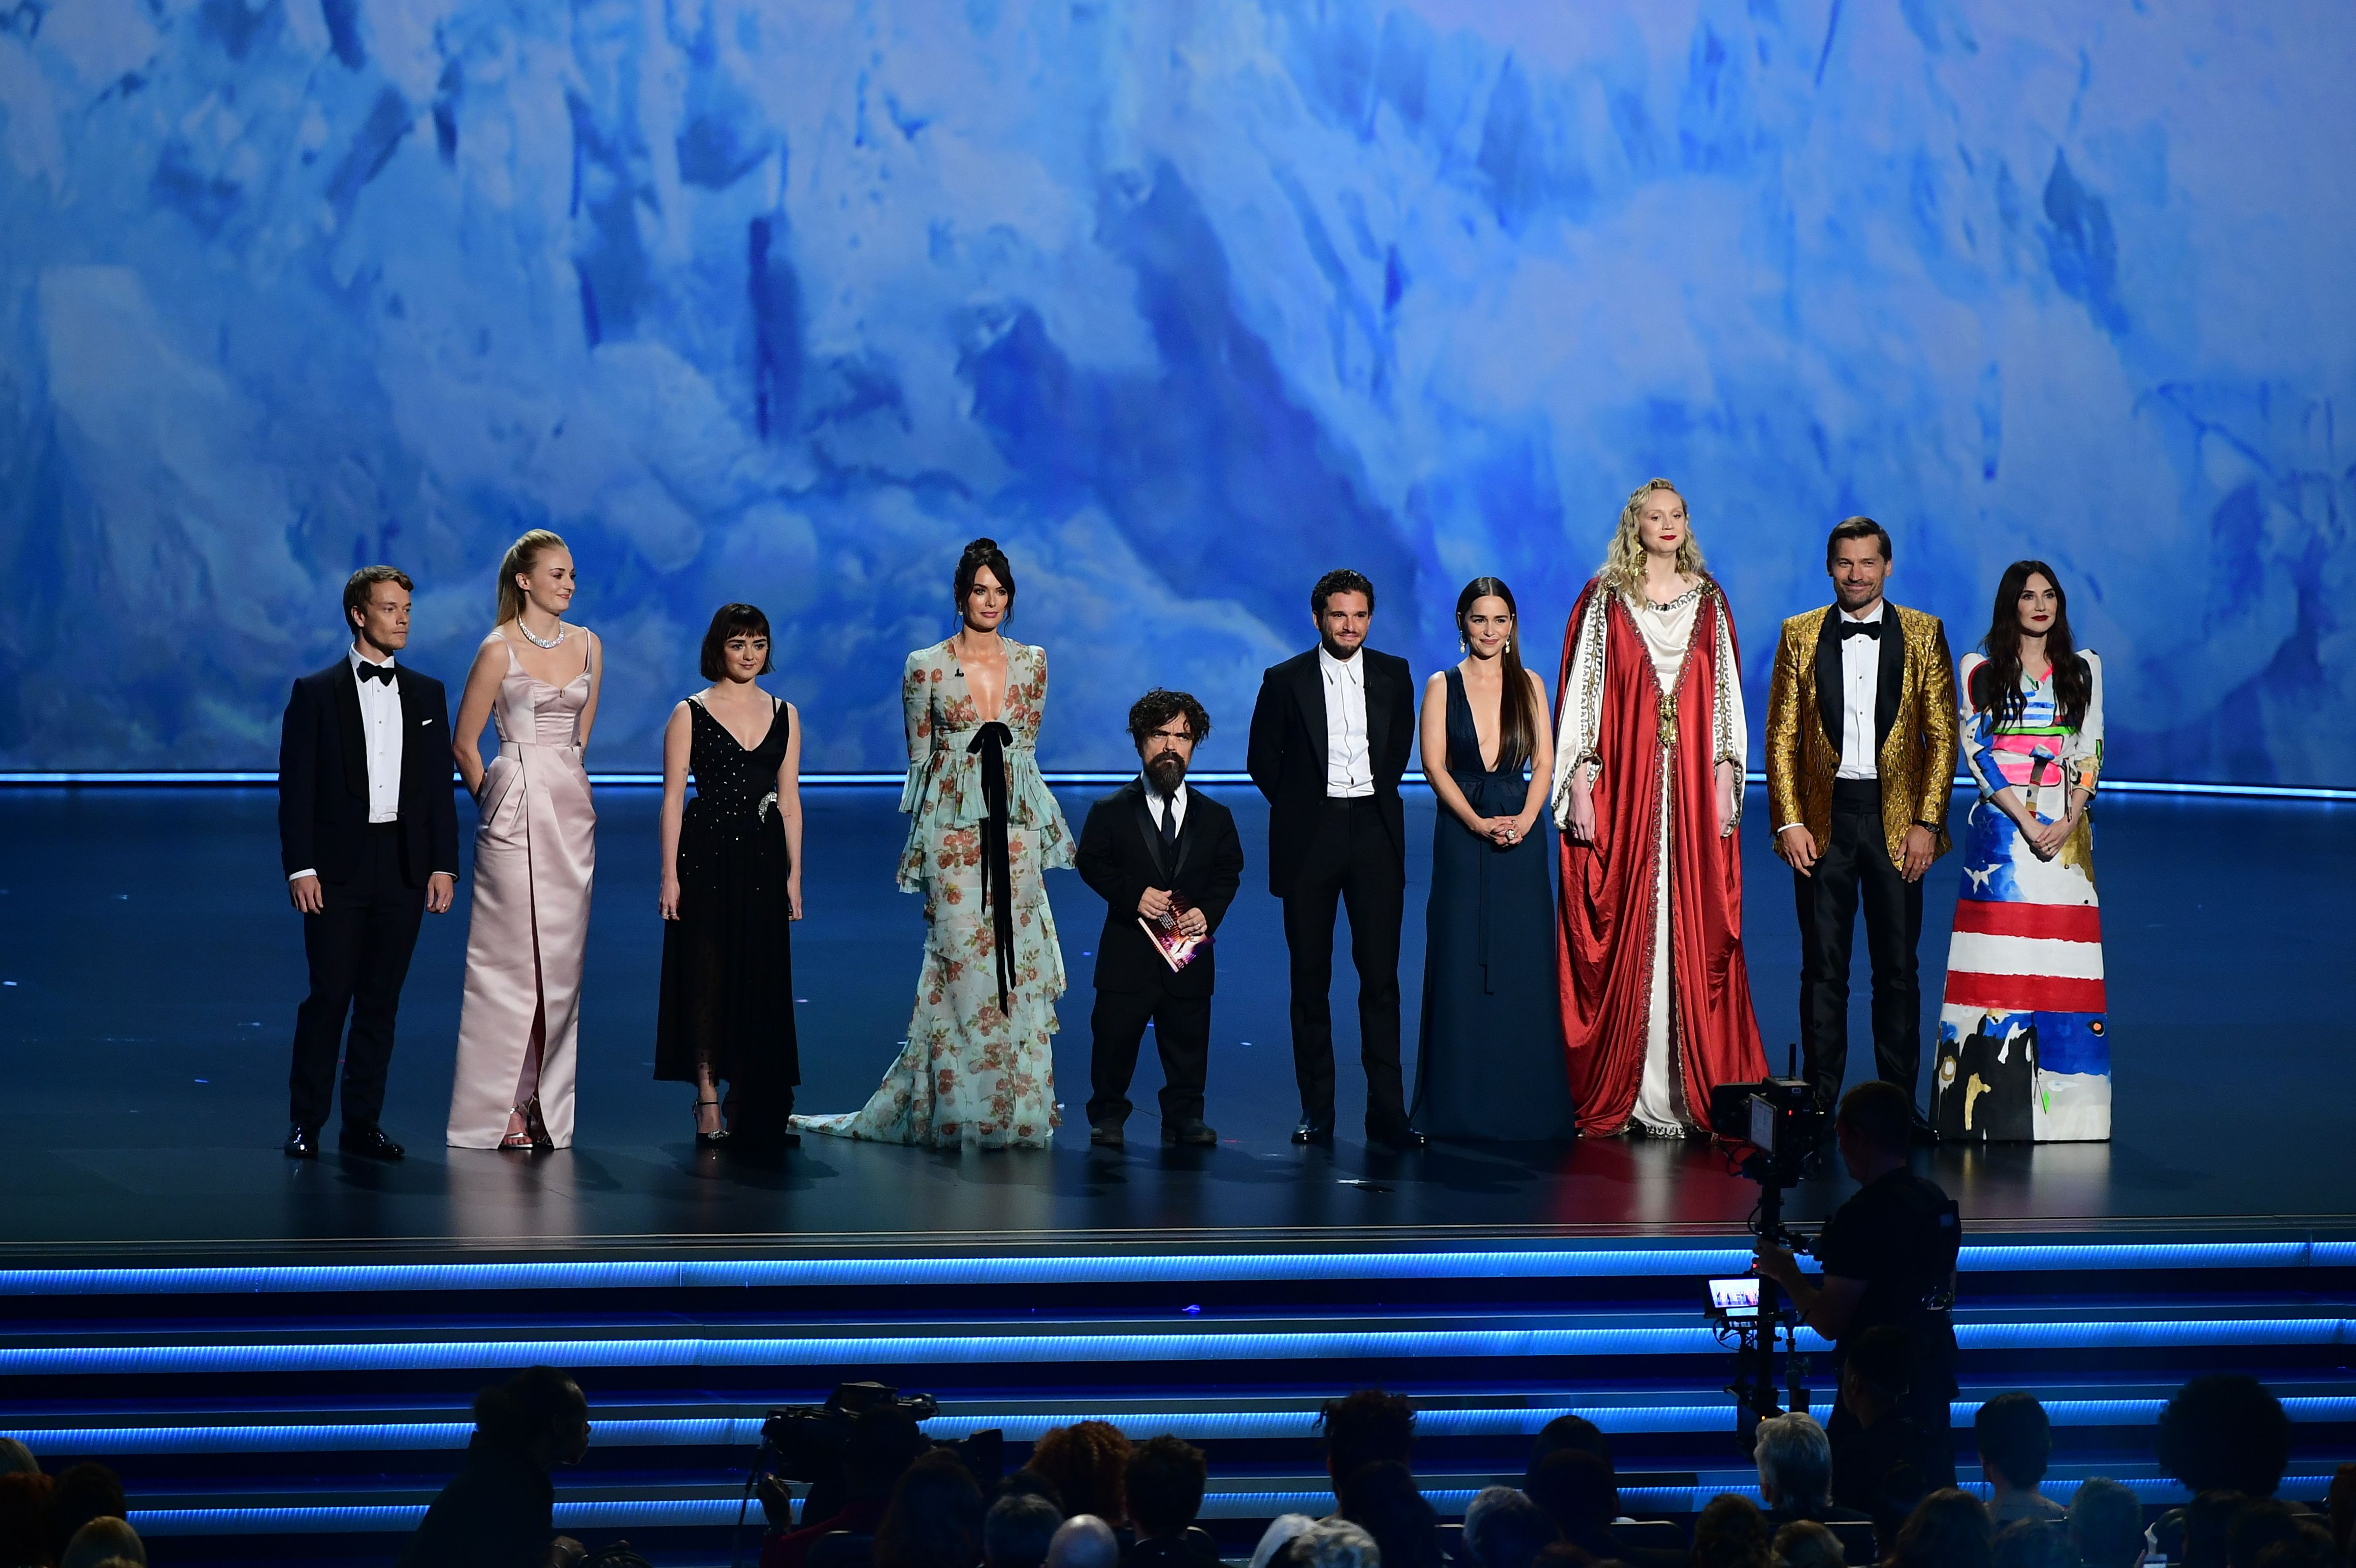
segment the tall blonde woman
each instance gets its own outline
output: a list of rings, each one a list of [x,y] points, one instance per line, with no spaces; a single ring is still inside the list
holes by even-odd
[[[578,1004],[594,865],[594,815],[583,756],[594,720],[602,681],[602,649],[594,635],[562,619],[575,591],[573,559],[559,535],[535,529],[518,539],[500,565],[498,623],[483,641],[466,684],[454,736],[455,758],[479,814],[466,980],[447,1138],[449,1146],[544,1151],[570,1145],[573,1130]],[[487,766],[477,746],[487,719],[497,728],[499,750]]]

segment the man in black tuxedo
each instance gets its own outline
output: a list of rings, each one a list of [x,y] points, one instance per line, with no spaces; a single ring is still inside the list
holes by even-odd
[[[284,1148],[290,1157],[315,1158],[331,1100],[339,1046],[344,1060],[342,1150],[392,1161],[405,1152],[379,1127],[398,1005],[423,911],[444,912],[452,907],[458,860],[450,729],[443,684],[393,660],[408,640],[412,581],[395,568],[374,564],[353,574],[344,590],[344,614],[355,639],[343,659],[294,682],[283,722],[279,813],[283,864],[293,905],[303,916],[310,992],[297,1012],[290,1079],[291,1129]]]
[[[1087,1107],[1091,1144],[1120,1147],[1130,1103],[1127,1096],[1144,1028],[1151,1020],[1165,1077],[1160,1099],[1163,1144],[1212,1146],[1219,1136],[1203,1119],[1215,958],[1210,940],[1239,887],[1245,859],[1232,815],[1225,806],[1187,789],[1184,780],[1194,748],[1210,733],[1210,720],[1198,700],[1185,693],[1154,689],[1131,706],[1128,725],[1142,762],[1141,776],[1093,804],[1084,825],[1076,859],[1081,876],[1109,906],[1096,953],[1097,1000],[1092,1017],[1092,1095]],[[1180,906],[1176,929],[1203,939],[1188,963],[1173,972],[1139,922],[1160,920],[1171,911],[1174,894]]]
[[[1333,930],[1337,900],[1348,910],[1358,976],[1362,1059],[1367,1077],[1366,1133],[1373,1142],[1397,1149],[1421,1147],[1424,1138],[1408,1127],[1401,1074],[1398,959],[1404,897],[1406,843],[1399,784],[1417,738],[1412,682],[1405,660],[1363,648],[1375,606],[1372,584],[1346,568],[1323,575],[1310,596],[1321,646],[1266,671],[1251,724],[1247,766],[1269,804],[1269,886],[1282,904],[1290,965],[1292,1045],[1303,1113],[1292,1142],[1331,1144],[1334,1115],[1331,1004]]]

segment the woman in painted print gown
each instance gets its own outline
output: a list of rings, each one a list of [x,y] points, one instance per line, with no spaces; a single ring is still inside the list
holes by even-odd
[[[867,1104],[860,1112],[793,1118],[803,1132],[939,1147],[1045,1147],[1057,1125],[1050,1052],[1066,973],[1042,874],[1075,864],[1073,834],[1040,775],[1034,753],[1048,688],[1045,653],[1001,635],[1016,595],[1012,564],[992,539],[968,544],[955,574],[955,595],[963,624],[952,638],[908,655],[902,691],[911,764],[900,808],[913,818],[898,874],[900,888],[926,897],[926,940],[907,1041]]]
[[[1734,626],[1722,591],[1705,570],[1682,496],[1666,479],[1653,478],[1629,497],[1602,568],[1582,592],[1566,632],[1559,685],[1555,806],[1561,836],[1559,990],[1572,1094],[1583,1134],[1707,1133],[1711,1089],[1767,1076],[1741,947],[1741,866],[1737,834],[1748,746]]]

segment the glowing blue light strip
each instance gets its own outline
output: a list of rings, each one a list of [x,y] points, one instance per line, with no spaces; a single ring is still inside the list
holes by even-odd
[[[102,1376],[462,1370],[542,1362],[572,1368],[810,1368],[931,1364],[1035,1365],[1068,1362],[1564,1357],[1715,1355],[1725,1349],[1710,1326],[1657,1326],[1202,1331],[1181,1329],[1108,1332],[695,1337],[566,1338],[19,1347],[0,1348],[0,1376]],[[2323,1315],[2316,1317],[1971,1322],[1956,1325],[1958,1343],[1965,1350],[2151,1348],[2198,1346],[2326,1346],[2356,1343],[2356,1320]],[[1821,1353],[1829,1344],[1806,1330],[1801,1348]]]
[[[259,771],[0,771],[0,786],[275,786],[277,774]],[[2119,779],[2103,779],[2104,792],[2334,801],[2356,800],[2356,788]],[[869,786],[901,787],[905,774],[877,772],[815,772],[802,775],[802,784],[813,787]],[[1044,770],[1043,777],[1050,786],[1112,785],[1134,776],[1128,770]],[[611,787],[659,787],[662,781],[659,773],[591,773],[592,784]],[[1248,773],[1212,770],[1192,776],[1201,784],[1243,784],[1250,782]],[[1404,783],[1421,787],[1427,781],[1419,770],[1403,775]],[[1764,773],[1749,773],[1745,780],[1753,787],[1765,784]],[[1976,788],[1968,776],[1958,775],[1955,789]]]
[[[0,1432],[48,1456],[448,1451],[466,1448],[475,1428],[466,1420],[0,1428]],[[1314,1411],[1213,1411],[1142,1412],[1111,1409],[1094,1412],[990,1413],[937,1417],[924,1424],[928,1436],[950,1441],[992,1428],[1017,1443],[1035,1441],[1051,1428],[1093,1418],[1113,1423],[1135,1441],[1167,1434],[1194,1442],[1303,1440],[1317,1436],[1320,1418]],[[1714,1432],[1728,1425],[1730,1409],[1722,1398],[1714,1402],[1430,1410],[1418,1412],[1418,1433],[1435,1437],[1532,1436],[1558,1417],[1577,1413],[1612,1434],[1682,1434]],[[759,1442],[763,1420],[758,1415],[617,1419],[594,1414],[592,1444],[601,1448],[752,1446]],[[2047,1400],[2043,1407],[2056,1426],[2150,1427],[2166,1402],[2151,1399]],[[2356,1396],[2294,1396],[2282,1402],[2294,1423],[2356,1423]],[[1958,1427],[1969,1425],[1982,1402],[1975,1399],[1954,1402],[1950,1419]],[[1833,1406],[1824,1402],[1814,1409],[1819,1421],[1829,1421]]]
[[[1398,1279],[1684,1277],[1744,1271],[1751,1259],[1749,1248],[1704,1243],[1688,1246],[1604,1245],[1457,1251],[1127,1254],[971,1257],[633,1260],[495,1263],[445,1263],[0,1270],[0,1296],[100,1294],[370,1293],[461,1290],[650,1290],[1074,1283],[1187,1283],[1350,1279]],[[2285,1241],[1976,1244],[1963,1248],[1958,1266],[1967,1273],[2356,1267],[2356,1241]]]

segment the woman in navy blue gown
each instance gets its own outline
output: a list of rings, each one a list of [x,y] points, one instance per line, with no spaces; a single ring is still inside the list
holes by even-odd
[[[1462,589],[1455,613],[1467,658],[1427,682],[1419,728],[1424,771],[1440,804],[1435,829],[1413,1127],[1433,1138],[1537,1141],[1575,1136],[1557,991],[1549,838],[1544,810],[1549,792],[1553,747],[1544,682],[1520,662],[1514,595],[1500,579],[1481,576]]]

